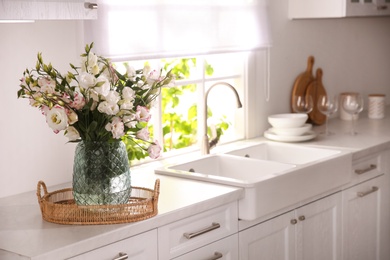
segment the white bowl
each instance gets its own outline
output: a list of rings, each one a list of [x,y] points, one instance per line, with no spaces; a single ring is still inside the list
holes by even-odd
[[[308,132],[312,129],[312,124],[305,124],[301,127],[287,128],[271,128],[268,130],[280,136],[300,136]]]
[[[269,116],[268,117],[268,122],[275,128],[293,128],[302,127],[306,122],[308,118],[308,115],[303,113],[287,113],[283,114],[277,114]]]

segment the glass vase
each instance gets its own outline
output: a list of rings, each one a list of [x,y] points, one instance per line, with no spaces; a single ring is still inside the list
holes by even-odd
[[[81,141],[76,147],[74,160],[73,173],[73,194],[76,204],[81,205],[96,205],[119,204],[123,204],[127,202],[131,193],[131,180],[129,163],[125,144],[121,141],[108,142],[92,141]]]

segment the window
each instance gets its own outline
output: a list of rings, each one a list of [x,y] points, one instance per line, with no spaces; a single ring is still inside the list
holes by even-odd
[[[153,137],[163,144],[165,156],[177,153],[179,149],[193,150],[199,148],[204,132],[204,112],[205,101],[204,94],[212,85],[216,84],[208,95],[208,122],[210,139],[220,135],[219,143],[225,143],[244,138],[244,109],[238,109],[236,105],[236,98],[232,90],[218,83],[223,82],[229,83],[236,89],[242,103],[245,98],[245,68],[247,53],[230,53],[224,54],[207,55],[192,57],[161,59],[142,61],[129,61],[132,67],[141,68],[146,61],[153,67],[165,66],[167,70],[174,68],[175,74],[180,75],[174,87],[163,89],[156,106],[152,110],[152,117],[151,128]],[[123,63],[119,62],[115,65],[120,69]]]
[[[147,0],[143,1],[125,0],[99,0],[98,20],[84,21],[85,43],[94,42],[95,51],[101,55],[109,57],[117,63],[137,60],[142,63],[146,60],[159,63],[163,61],[169,63],[173,61],[172,57],[184,57],[189,62],[194,62],[188,77],[177,80],[176,89],[165,90],[154,113],[154,119],[164,119],[153,122],[154,137],[165,143],[165,151],[173,151],[179,148],[198,146],[204,131],[204,96],[208,88],[214,84],[221,81],[229,83],[237,89],[246,109],[237,109],[235,105],[235,97],[227,87],[217,86],[210,92],[208,99],[209,113],[213,113],[209,120],[209,125],[215,125],[221,129],[229,125],[221,137],[221,143],[253,136],[258,128],[255,120],[247,120],[243,118],[255,118],[259,110],[257,96],[260,91],[256,89],[249,89],[248,84],[253,88],[261,88],[263,83],[258,80],[264,73],[264,55],[257,52],[270,46],[267,12],[267,0]],[[177,106],[168,105],[164,97],[179,93],[184,89],[194,90],[180,96]],[[188,131],[179,133],[177,127]],[[183,135],[189,137],[184,141]],[[257,62],[257,56],[262,59]]]

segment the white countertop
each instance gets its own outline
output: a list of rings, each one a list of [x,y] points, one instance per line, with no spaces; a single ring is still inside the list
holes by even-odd
[[[154,168],[161,165],[161,161],[146,165],[132,168],[132,185],[142,187],[153,188],[155,179],[160,178],[159,214],[155,217],[139,222],[125,224],[84,226],[60,225],[47,222],[42,219],[35,192],[31,192],[0,199],[0,259],[11,254],[22,255],[21,259],[63,259],[155,228],[212,208],[240,199],[244,194],[240,188],[182,179],[154,174]],[[353,159],[358,159],[364,156],[390,148],[390,116],[380,120],[369,119],[363,113],[355,126],[359,134],[355,136],[345,134],[350,128],[351,122],[335,119],[329,120],[329,129],[336,134],[329,137],[319,135],[311,141],[300,143],[298,145],[341,147],[350,150],[353,154]],[[69,187],[70,183],[60,187],[48,187],[49,192],[64,187]],[[314,127],[317,133],[321,132],[325,126]],[[216,152],[224,148],[218,147],[211,152]],[[266,140],[263,138],[259,138],[255,141]],[[254,141],[249,139],[243,143]],[[229,148],[236,144],[228,144]],[[390,115],[389,107],[386,112]]]
[[[62,225],[46,222],[42,218],[35,191],[0,199],[0,259],[9,252],[24,256],[28,259],[63,259],[135,235],[195,214],[239,199],[243,196],[243,191],[239,188],[202,182],[184,180],[166,176],[155,175],[152,167],[137,167],[132,172],[132,186],[144,187],[153,189],[156,177],[160,179],[160,191],[158,207],[158,215],[146,220],[132,223],[108,225],[79,226],[75,225]],[[48,187],[49,192],[65,187],[69,187],[69,185],[54,187]]]

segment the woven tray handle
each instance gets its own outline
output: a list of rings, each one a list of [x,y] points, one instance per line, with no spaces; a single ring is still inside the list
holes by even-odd
[[[47,195],[48,193],[47,188],[44,182],[43,181],[39,181],[37,185],[37,194],[38,200],[39,202],[43,200],[44,195]],[[42,188],[44,193],[42,197]]]

